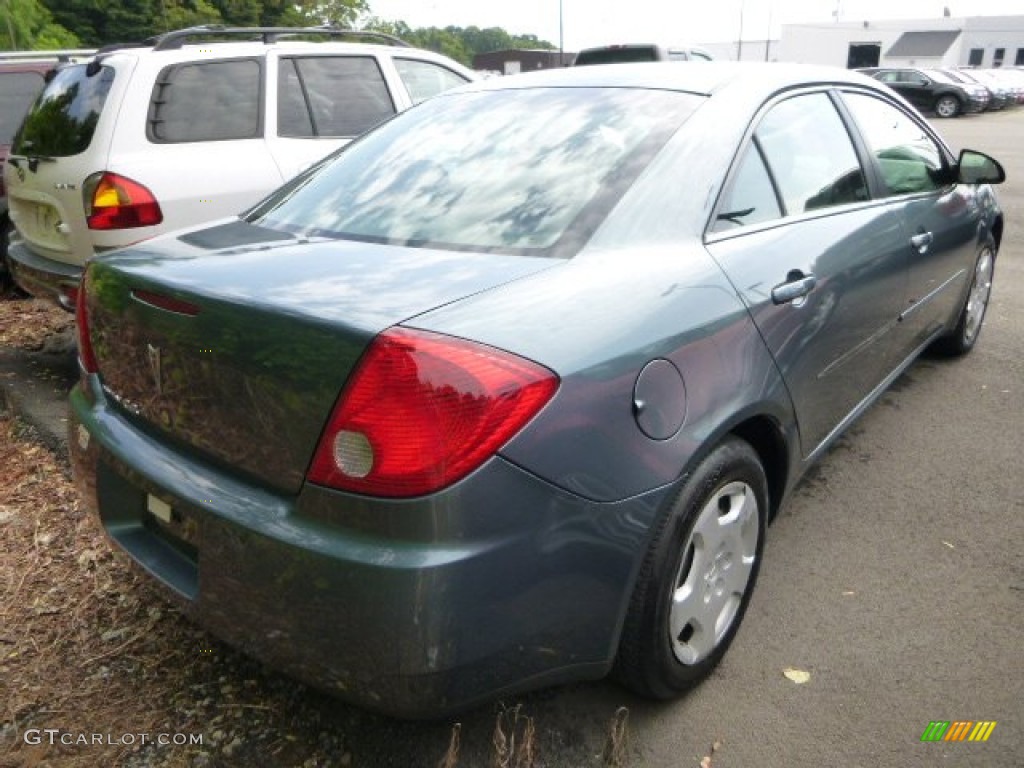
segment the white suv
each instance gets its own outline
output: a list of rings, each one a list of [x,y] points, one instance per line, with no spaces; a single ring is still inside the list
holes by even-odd
[[[61,68],[27,115],[4,168],[11,218],[19,234],[7,248],[14,280],[29,293],[56,298],[65,308],[72,309],[82,268],[88,257],[175,229],[239,213],[308,166],[390,116],[444,90],[477,78],[472,71],[443,56],[411,47],[390,36],[322,28],[309,29],[200,27],[171,32],[139,45],[103,48],[90,61]],[[335,42],[330,37],[354,35],[387,43]]]

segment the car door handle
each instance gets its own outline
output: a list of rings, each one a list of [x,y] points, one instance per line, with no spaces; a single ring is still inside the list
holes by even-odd
[[[786,281],[774,287],[771,292],[772,302],[778,305],[793,302],[804,297],[810,293],[816,285],[816,278],[813,274],[805,275],[801,270],[792,270],[787,275]]]
[[[911,244],[917,249],[919,253],[924,254],[932,243],[934,239],[933,233],[928,231],[922,231],[910,238]]]

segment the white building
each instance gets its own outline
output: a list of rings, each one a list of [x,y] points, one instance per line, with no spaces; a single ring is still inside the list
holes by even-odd
[[[1024,66],[1024,16],[976,16],[972,17],[945,17],[930,19],[783,25],[778,50],[778,60],[822,64],[851,68],[869,66],[907,66],[930,67],[981,66],[987,67]]]
[[[722,42],[700,43],[699,47],[705,49],[716,60],[771,61],[779,61],[779,40],[768,40],[763,39],[744,39],[740,45],[737,41]]]

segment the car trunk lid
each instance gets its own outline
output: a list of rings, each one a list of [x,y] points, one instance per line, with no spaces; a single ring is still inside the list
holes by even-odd
[[[344,382],[371,339],[379,332],[423,312],[557,264],[549,259],[415,249],[331,240],[307,241],[238,221],[179,236],[154,239],[92,263],[87,276],[88,327],[104,390],[117,407],[144,428],[286,492],[298,492],[323,428]],[[226,249],[220,245],[247,241]]]

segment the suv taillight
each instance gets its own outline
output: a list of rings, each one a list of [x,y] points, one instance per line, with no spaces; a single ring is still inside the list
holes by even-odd
[[[78,354],[81,367],[87,373],[98,373],[98,366],[91,343],[89,333],[88,311],[86,305],[87,296],[86,287],[86,278],[83,274],[76,297],[75,310],[78,345]]]
[[[393,328],[375,338],[343,389],[322,436],[308,474],[308,481],[342,490],[384,497],[410,497],[433,493],[460,480],[489,459],[550,400],[560,383],[554,372],[528,360],[482,344],[424,331]]]
[[[83,186],[84,203],[88,227],[94,230],[109,230],[153,226],[161,223],[163,219],[161,208],[153,195],[144,185],[120,175],[108,172],[99,172],[88,177]]]

